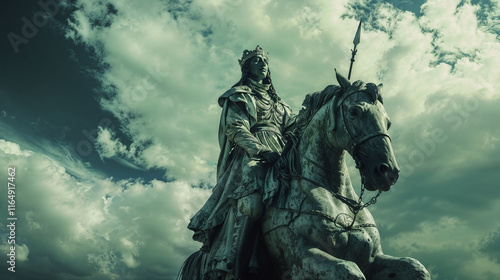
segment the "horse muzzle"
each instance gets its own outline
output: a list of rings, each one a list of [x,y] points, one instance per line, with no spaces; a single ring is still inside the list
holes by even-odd
[[[365,178],[365,182],[364,183],[367,190],[373,191],[377,190],[386,191],[390,190],[391,186],[395,184],[399,177],[399,168],[396,166],[391,167],[388,163],[382,163],[377,165],[376,165],[371,168],[364,168],[360,171]]]

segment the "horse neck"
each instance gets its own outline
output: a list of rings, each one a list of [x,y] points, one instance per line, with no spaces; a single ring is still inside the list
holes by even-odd
[[[299,160],[302,167],[302,176],[306,177],[315,181],[328,188],[329,190],[345,196],[350,196],[352,187],[350,181],[345,161],[345,151],[341,148],[336,147],[329,143],[325,121],[325,117],[315,117],[304,131],[298,148],[300,153],[304,156]]]

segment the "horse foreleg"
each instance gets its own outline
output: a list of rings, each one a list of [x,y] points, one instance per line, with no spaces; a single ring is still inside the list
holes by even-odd
[[[430,276],[428,272],[422,264],[418,261],[412,258],[404,257],[406,258],[399,258],[387,255],[381,254],[375,257],[375,259],[372,265],[372,271],[371,276],[367,279],[372,280],[431,280]]]
[[[273,231],[265,237],[269,252],[274,260],[281,264],[283,279],[287,279],[298,280],[306,279],[325,280],[337,279],[356,280],[366,280],[362,272],[354,262],[339,259],[318,248],[310,247],[311,240],[303,236],[296,234],[288,227],[283,227]]]
[[[292,279],[333,279],[366,280],[362,272],[354,262],[342,260],[334,257],[327,253],[317,248],[301,248],[305,250],[300,253],[303,255],[300,263],[293,265],[291,271]]]

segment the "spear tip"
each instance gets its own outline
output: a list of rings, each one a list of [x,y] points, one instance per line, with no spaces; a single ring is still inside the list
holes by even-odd
[[[355,46],[359,44],[360,42],[361,31],[362,19],[361,19],[359,23],[357,31],[354,39],[353,42]]]

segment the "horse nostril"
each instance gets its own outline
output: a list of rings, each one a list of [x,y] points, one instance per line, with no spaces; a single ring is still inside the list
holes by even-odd
[[[378,169],[378,172],[381,174],[385,174],[388,170],[389,172],[389,167],[388,165],[384,163],[385,164],[381,164]]]
[[[397,181],[399,177],[399,175],[400,174],[396,173],[395,174],[394,173],[392,177],[391,175],[392,179],[392,184],[394,185]]]

